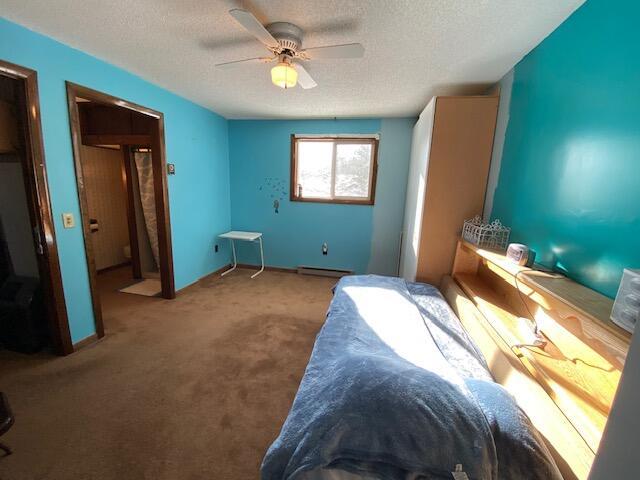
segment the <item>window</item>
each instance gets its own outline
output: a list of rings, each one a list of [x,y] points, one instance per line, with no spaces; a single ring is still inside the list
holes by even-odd
[[[299,201],[374,205],[377,163],[377,155],[378,139],[373,137],[358,138],[354,137],[305,137],[292,135],[291,184],[291,201]]]

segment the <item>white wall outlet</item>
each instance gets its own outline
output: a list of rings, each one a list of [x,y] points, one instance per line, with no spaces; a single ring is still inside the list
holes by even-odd
[[[63,222],[63,227],[66,229],[75,227],[75,221],[74,217],[72,213],[64,213],[62,214]]]

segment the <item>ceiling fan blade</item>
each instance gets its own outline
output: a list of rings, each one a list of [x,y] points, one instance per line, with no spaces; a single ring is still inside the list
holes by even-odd
[[[252,13],[242,9],[233,9],[228,12],[236,21],[261,42],[267,46],[267,47],[276,49],[280,46],[278,42],[257,19]]]
[[[221,63],[215,65],[216,68],[225,69],[232,68],[237,66],[241,66],[245,64],[254,63],[268,63],[278,57],[260,57],[240,60],[228,62]]]
[[[336,58],[359,58],[364,56],[364,47],[358,43],[353,43],[351,44],[346,44],[320,47],[308,48],[301,52],[311,59]]]
[[[297,62],[294,64],[296,70],[298,74],[298,78],[297,80],[299,85],[304,89],[310,89],[315,87],[318,85],[301,63]]]

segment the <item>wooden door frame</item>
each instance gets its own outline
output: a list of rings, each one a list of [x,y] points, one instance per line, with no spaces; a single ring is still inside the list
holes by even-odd
[[[99,293],[97,287],[97,273],[89,223],[89,213],[81,160],[81,129],[79,111],[76,98],[80,97],[100,104],[124,108],[152,117],[156,120],[151,137],[151,144],[158,237],[160,263],[159,267],[162,287],[162,298],[175,299],[175,288],[170,221],[166,164],[166,154],[164,134],[164,122],[162,113],[122,99],[67,81],[66,84],[70,126],[77,186],[81,212],[85,250],[89,274],[89,279],[97,338],[104,337],[104,328]]]
[[[123,157],[123,174],[125,181],[125,188],[127,196],[127,222],[128,226],[131,260],[132,274],[134,279],[143,279],[142,273],[139,244],[137,225],[135,202],[135,187],[133,182],[132,167],[134,159],[132,150],[134,147],[127,144],[121,145]]]
[[[22,82],[26,111],[22,111],[22,118],[27,120],[21,127],[22,133],[25,137],[25,150],[24,162],[25,182],[32,225],[34,230],[34,246],[37,253],[39,270],[45,299],[53,348],[58,355],[66,355],[72,353],[74,349],[71,338],[63,286],[47,177],[42,133],[37,76],[36,71],[4,61],[0,60],[0,75]]]

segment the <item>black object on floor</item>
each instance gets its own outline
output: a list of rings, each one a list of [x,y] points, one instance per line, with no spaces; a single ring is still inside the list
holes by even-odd
[[[7,349],[23,353],[33,353],[39,351],[47,343],[48,331],[45,306],[39,279],[12,275],[0,284],[0,345]]]
[[[0,392],[0,437],[4,434],[11,428],[14,423],[14,417],[8,402],[6,395],[2,392]],[[0,442],[0,450],[4,451],[6,456],[11,454],[12,450],[6,445]]]

